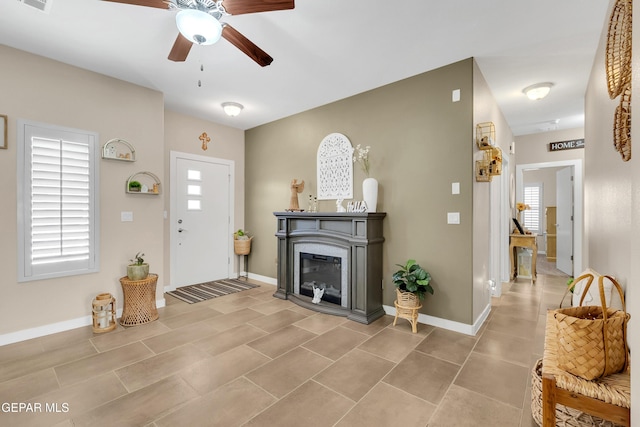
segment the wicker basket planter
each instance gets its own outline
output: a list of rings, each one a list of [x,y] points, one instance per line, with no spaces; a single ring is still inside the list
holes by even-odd
[[[253,237],[248,238],[250,239],[234,239],[234,251],[236,255],[247,255],[250,253],[251,247],[251,241]]]
[[[421,306],[420,301],[417,295],[413,293],[409,292],[404,292],[396,288],[397,302],[398,306],[405,308],[415,308]]]

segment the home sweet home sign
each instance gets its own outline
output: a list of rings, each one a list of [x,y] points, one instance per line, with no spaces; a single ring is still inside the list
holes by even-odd
[[[550,152],[556,151],[560,151],[572,149],[584,148],[584,139],[577,139],[573,140],[564,141],[556,142],[552,142],[548,144],[548,148]]]

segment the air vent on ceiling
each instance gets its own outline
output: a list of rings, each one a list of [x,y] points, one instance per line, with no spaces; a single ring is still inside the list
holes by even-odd
[[[52,5],[53,0],[17,0],[24,4],[32,7],[46,13],[49,13]]]

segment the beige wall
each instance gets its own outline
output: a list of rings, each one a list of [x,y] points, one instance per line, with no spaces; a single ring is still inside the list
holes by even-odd
[[[508,206],[501,206],[501,198],[502,186],[509,185],[509,175],[514,167],[513,162],[508,162],[510,166],[503,170],[502,175],[493,177],[491,182],[478,182],[473,179],[473,317],[475,322],[482,313],[490,304],[491,293],[487,282],[490,278],[500,283],[500,272],[501,264],[509,260],[500,260],[501,246],[508,244],[500,232],[502,224],[501,220],[504,215],[509,215]],[[473,67],[473,112],[474,137],[471,143],[474,153],[470,168],[475,171],[475,161],[483,158],[483,151],[478,149],[475,140],[475,126],[479,123],[490,122],[494,123],[496,134],[495,145],[502,149],[503,157],[509,159],[509,146],[513,140],[513,135],[489,88],[478,66],[474,60]]]
[[[122,293],[119,278],[126,274],[126,264],[139,251],[143,251],[152,271],[159,274],[157,298],[162,299],[163,286],[169,284],[169,253],[168,220],[164,220],[164,211],[169,212],[169,154],[172,150],[235,161],[235,227],[244,227],[244,131],[164,110],[164,98],[161,93],[0,45],[0,61],[3,65],[0,83],[0,114],[9,115],[8,150],[0,150],[0,168],[4,184],[0,188],[0,197],[3,202],[0,208],[0,257],[3,274],[0,283],[4,303],[0,312],[0,344],[84,325],[90,314],[91,302],[97,293],[108,292],[116,296],[118,308],[122,308]],[[100,272],[93,274],[22,283],[17,283],[17,171],[16,122],[18,118],[98,132],[100,147],[112,138],[124,139],[135,146],[137,162],[131,163],[100,159]],[[150,171],[161,179],[161,195],[147,196],[124,193],[125,183],[129,176],[140,171]],[[212,138],[207,151],[202,151],[199,136],[205,131]],[[134,222],[120,222],[121,211],[131,211],[134,215]]]
[[[170,152],[173,151],[233,161],[235,173],[234,180],[234,225],[233,229],[244,228],[244,190],[245,186],[244,169],[244,158],[245,154],[244,139],[244,131],[237,129],[174,112],[169,110],[165,110],[164,135],[165,149],[164,180],[167,184],[167,192],[165,198],[165,210],[170,213]],[[164,233],[167,237],[164,252],[164,259],[165,265],[164,274],[168,283],[170,275],[170,246],[169,229],[171,218],[165,221]],[[211,140],[206,151],[202,149],[202,143],[199,138],[204,131]],[[237,257],[232,257],[232,262],[237,263]]]
[[[585,149],[578,149],[558,151],[552,152],[548,151],[548,143],[585,138],[585,132],[583,128],[576,128],[574,129],[551,131],[528,135],[523,135],[515,137],[515,157],[517,164],[525,164],[540,163],[584,159]],[[589,142],[585,140],[585,145],[588,146]]]
[[[605,51],[607,27],[603,22],[603,30],[586,94],[585,113],[586,117],[585,134],[585,232],[588,260],[587,265],[602,273],[613,275],[626,286],[627,309],[631,314],[628,337],[632,353],[632,365],[640,363],[638,352],[640,345],[639,321],[640,309],[640,269],[638,261],[640,257],[640,170],[638,145],[634,147],[631,160],[625,163],[613,147],[612,131],[614,112],[621,98],[611,100],[608,95],[605,71]],[[640,419],[640,387],[640,376],[632,374],[632,420]],[[640,53],[633,49],[633,98],[640,99]],[[640,121],[635,113],[632,117],[632,140],[640,141]],[[640,46],[640,24],[635,21],[633,34],[635,45]],[[610,0],[609,11],[615,2]]]
[[[473,167],[474,146],[473,103],[474,61],[469,59],[249,130],[246,134],[246,226],[255,232],[251,257],[251,273],[276,278],[276,247],[274,211],[281,211],[288,207],[290,182],[293,178],[305,180],[305,190],[299,197],[301,207],[306,208],[309,194],[316,194],[316,152],[321,140],[332,132],[344,133],[354,145],[371,145],[371,176],[377,178],[380,184],[378,211],[387,213],[384,225],[384,304],[393,306],[394,290],[390,279],[396,264],[413,257],[432,274],[435,296],[428,296],[422,311],[429,315],[467,324],[474,322],[473,282],[486,283],[486,271],[473,272],[474,241],[472,232],[475,196]],[[362,199],[361,183],[365,176],[356,166],[354,170],[354,199]],[[447,212],[461,212],[461,225],[447,225]],[[331,201],[320,202],[320,211],[335,211],[335,203]],[[452,103],[453,89],[461,89],[461,102]],[[460,182],[461,194],[451,195],[452,182]],[[483,265],[487,263],[487,244],[483,244]],[[484,227],[481,233],[488,234],[489,230]],[[489,218],[485,210],[482,217]]]
[[[0,258],[2,262],[2,298],[4,302],[0,311],[0,334],[28,329],[79,318],[90,315],[91,302],[97,293],[108,292],[116,296],[119,308],[122,306],[122,293],[118,278],[125,275],[128,262],[139,250],[144,252],[153,272],[162,272],[164,239],[162,231],[164,190],[164,181],[159,196],[144,196],[124,193],[125,183],[130,175],[138,171],[149,171],[162,177],[164,157],[163,142],[163,97],[160,93],[0,45],[0,62],[2,66],[2,78],[0,82],[0,113],[8,115],[8,150],[0,150],[0,167],[3,179],[0,196],[3,202],[0,208]],[[134,163],[99,160],[100,176],[101,260],[99,273],[23,283],[17,283],[16,176],[16,122],[18,118],[91,131],[99,132],[100,147],[111,138],[125,139],[134,145],[138,160]],[[120,222],[120,211],[133,211],[135,222]],[[159,290],[165,281],[161,274],[159,281]]]
[[[629,285],[626,296],[628,310],[634,314],[631,319],[629,327],[629,344],[631,348],[635,349],[632,358],[632,364],[637,366],[640,362],[638,355],[640,347],[640,291],[638,287],[640,280],[640,263],[636,261],[640,259],[640,167],[638,163],[638,150],[636,149],[635,159],[630,171],[630,179],[632,183],[632,197],[630,234],[631,238],[629,251],[630,269],[628,281]],[[636,392],[640,389],[640,375],[632,376],[631,387],[634,392],[631,398],[631,416],[635,423],[640,419],[640,393]],[[633,52],[633,59],[632,68],[633,72],[632,85],[632,99],[640,99],[640,55],[637,48]],[[632,140],[640,141],[640,115],[636,114],[632,116]],[[633,44],[640,47],[640,23],[637,19],[633,26]]]

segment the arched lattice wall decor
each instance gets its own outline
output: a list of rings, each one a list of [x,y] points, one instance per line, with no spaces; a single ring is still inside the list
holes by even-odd
[[[353,198],[353,148],[349,140],[345,135],[338,133],[333,133],[326,136],[320,144],[317,154],[317,172],[318,200],[339,199],[349,199]]]

